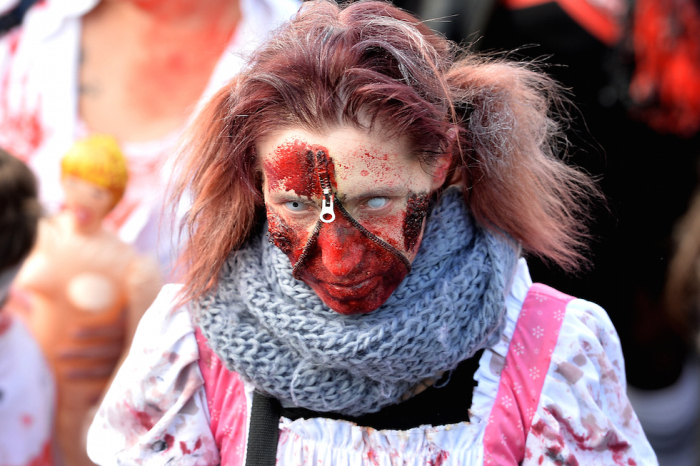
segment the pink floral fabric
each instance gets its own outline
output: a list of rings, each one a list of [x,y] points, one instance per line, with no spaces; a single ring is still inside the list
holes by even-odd
[[[204,385],[210,416],[210,426],[221,457],[221,466],[235,466],[244,465],[248,413],[245,388],[237,373],[227,370],[218,357],[209,347],[203,334],[198,329],[195,333],[200,354],[199,367],[204,379]]]
[[[526,297],[516,325],[502,372],[496,399],[489,418],[484,437],[484,465],[501,465],[518,464],[524,459],[526,434],[530,430],[532,419],[537,408],[543,384],[550,365],[552,354],[557,342],[566,306],[573,298],[541,284],[533,284]]]

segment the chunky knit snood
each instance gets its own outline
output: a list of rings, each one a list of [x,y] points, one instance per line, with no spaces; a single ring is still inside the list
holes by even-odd
[[[500,337],[505,310],[505,300],[515,268],[518,253],[512,244],[488,232],[474,221],[464,204],[459,189],[451,188],[445,191],[429,215],[422,243],[411,272],[382,307],[368,314],[343,316],[328,308],[308,285],[293,278],[291,265],[287,257],[268,241],[266,233],[251,240],[244,248],[232,253],[222,269],[218,289],[195,306],[199,325],[210,346],[226,366],[264,393],[276,397],[284,405],[356,416],[399,402],[402,396],[419,382],[455,368],[457,364]]]

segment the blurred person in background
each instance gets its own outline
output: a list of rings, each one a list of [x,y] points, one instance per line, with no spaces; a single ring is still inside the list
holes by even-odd
[[[61,161],[62,170],[61,181],[65,191],[65,207],[61,212],[40,222],[36,244],[24,263],[15,281],[15,289],[24,295],[26,303],[22,313],[48,360],[57,384],[57,405],[55,435],[62,463],[70,466],[90,465],[85,449],[84,433],[93,413],[92,409],[98,402],[120,360],[126,356],[138,322],[161,288],[158,267],[150,257],[141,257],[129,246],[104,228],[103,220],[119,201],[127,185],[128,176],[126,162],[115,140],[109,136],[94,135],[75,143]]]
[[[674,318],[678,327],[682,329],[679,333],[686,337],[690,346],[700,352],[700,192],[696,192],[690,207],[685,215],[678,224],[675,234],[675,247],[674,254],[670,263],[665,295],[667,308]]]
[[[216,89],[237,72],[247,51],[272,29],[297,11],[297,0],[189,0],[167,1],[111,0],[47,0],[38,2],[29,9],[19,27],[10,30],[0,40],[0,144],[29,165],[38,177],[41,201],[50,214],[59,210],[65,198],[60,183],[59,160],[75,140],[94,132],[116,136],[127,158],[130,180],[122,199],[106,220],[106,227],[142,252],[156,254],[166,273],[174,254],[174,242],[167,231],[159,232],[159,227],[171,224],[161,218],[165,181],[169,176],[166,164],[180,133],[196,109],[198,101]]]
[[[41,209],[38,203],[36,181],[30,170],[19,160],[0,149],[0,466],[50,466],[54,465],[51,444],[55,396],[55,387],[51,373],[39,347],[30,334],[22,321],[11,314],[7,308],[10,286],[34,243]]]
[[[531,260],[532,276],[571,294],[594,300],[610,310],[610,316],[619,332],[625,354],[630,397],[662,465],[696,465],[699,457],[695,449],[700,403],[700,373],[694,353],[670,318],[663,290],[672,249],[672,232],[676,222],[686,210],[698,178],[696,168],[700,147],[700,17],[698,1],[691,0],[556,0],[471,0],[399,0],[399,4],[415,11],[432,26],[455,40],[473,42],[473,47],[483,51],[509,51],[510,58],[538,59],[547,72],[569,88],[577,109],[573,125],[566,134],[578,149],[571,160],[599,179],[611,209],[596,208],[593,232],[597,239],[592,248],[593,269],[574,277],[560,274],[541,261]]]

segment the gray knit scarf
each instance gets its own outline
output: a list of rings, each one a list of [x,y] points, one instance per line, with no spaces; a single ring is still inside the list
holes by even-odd
[[[329,309],[306,284],[293,278],[290,260],[267,240],[266,234],[251,240],[246,247],[233,253],[223,266],[218,287],[210,296],[196,304],[199,325],[210,346],[229,370],[236,372],[260,391],[275,397],[285,406],[297,406],[321,412],[336,412],[352,416],[377,411],[385,406],[399,402],[402,396],[421,381],[454,368],[481,348],[494,343],[500,337],[505,309],[505,295],[509,289],[518,253],[511,244],[489,233],[477,224],[467,210],[458,189],[450,188],[444,192],[429,216],[421,246],[410,273],[386,302],[376,311],[363,315],[343,316]]]

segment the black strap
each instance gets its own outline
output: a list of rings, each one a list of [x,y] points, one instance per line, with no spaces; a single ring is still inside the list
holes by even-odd
[[[248,437],[246,456],[246,466],[274,466],[276,462],[277,447],[279,439],[279,423],[281,410],[281,406],[278,400],[272,397],[266,396],[256,390],[253,394],[253,400],[251,410],[250,425]]]
[[[277,448],[279,437],[279,422],[281,415],[293,421],[300,418],[310,419],[320,417],[353,422],[360,426],[378,429],[407,430],[423,425],[431,425],[436,426],[469,421],[469,412],[472,402],[472,393],[476,385],[474,375],[479,366],[483,350],[479,350],[473,357],[461,362],[455,370],[446,374],[436,383],[421,393],[399,404],[388,406],[377,412],[355,417],[334,413],[313,411],[303,408],[293,407],[283,408],[277,399],[265,396],[256,390],[253,395],[247,450],[246,466],[262,466],[275,465]]]

